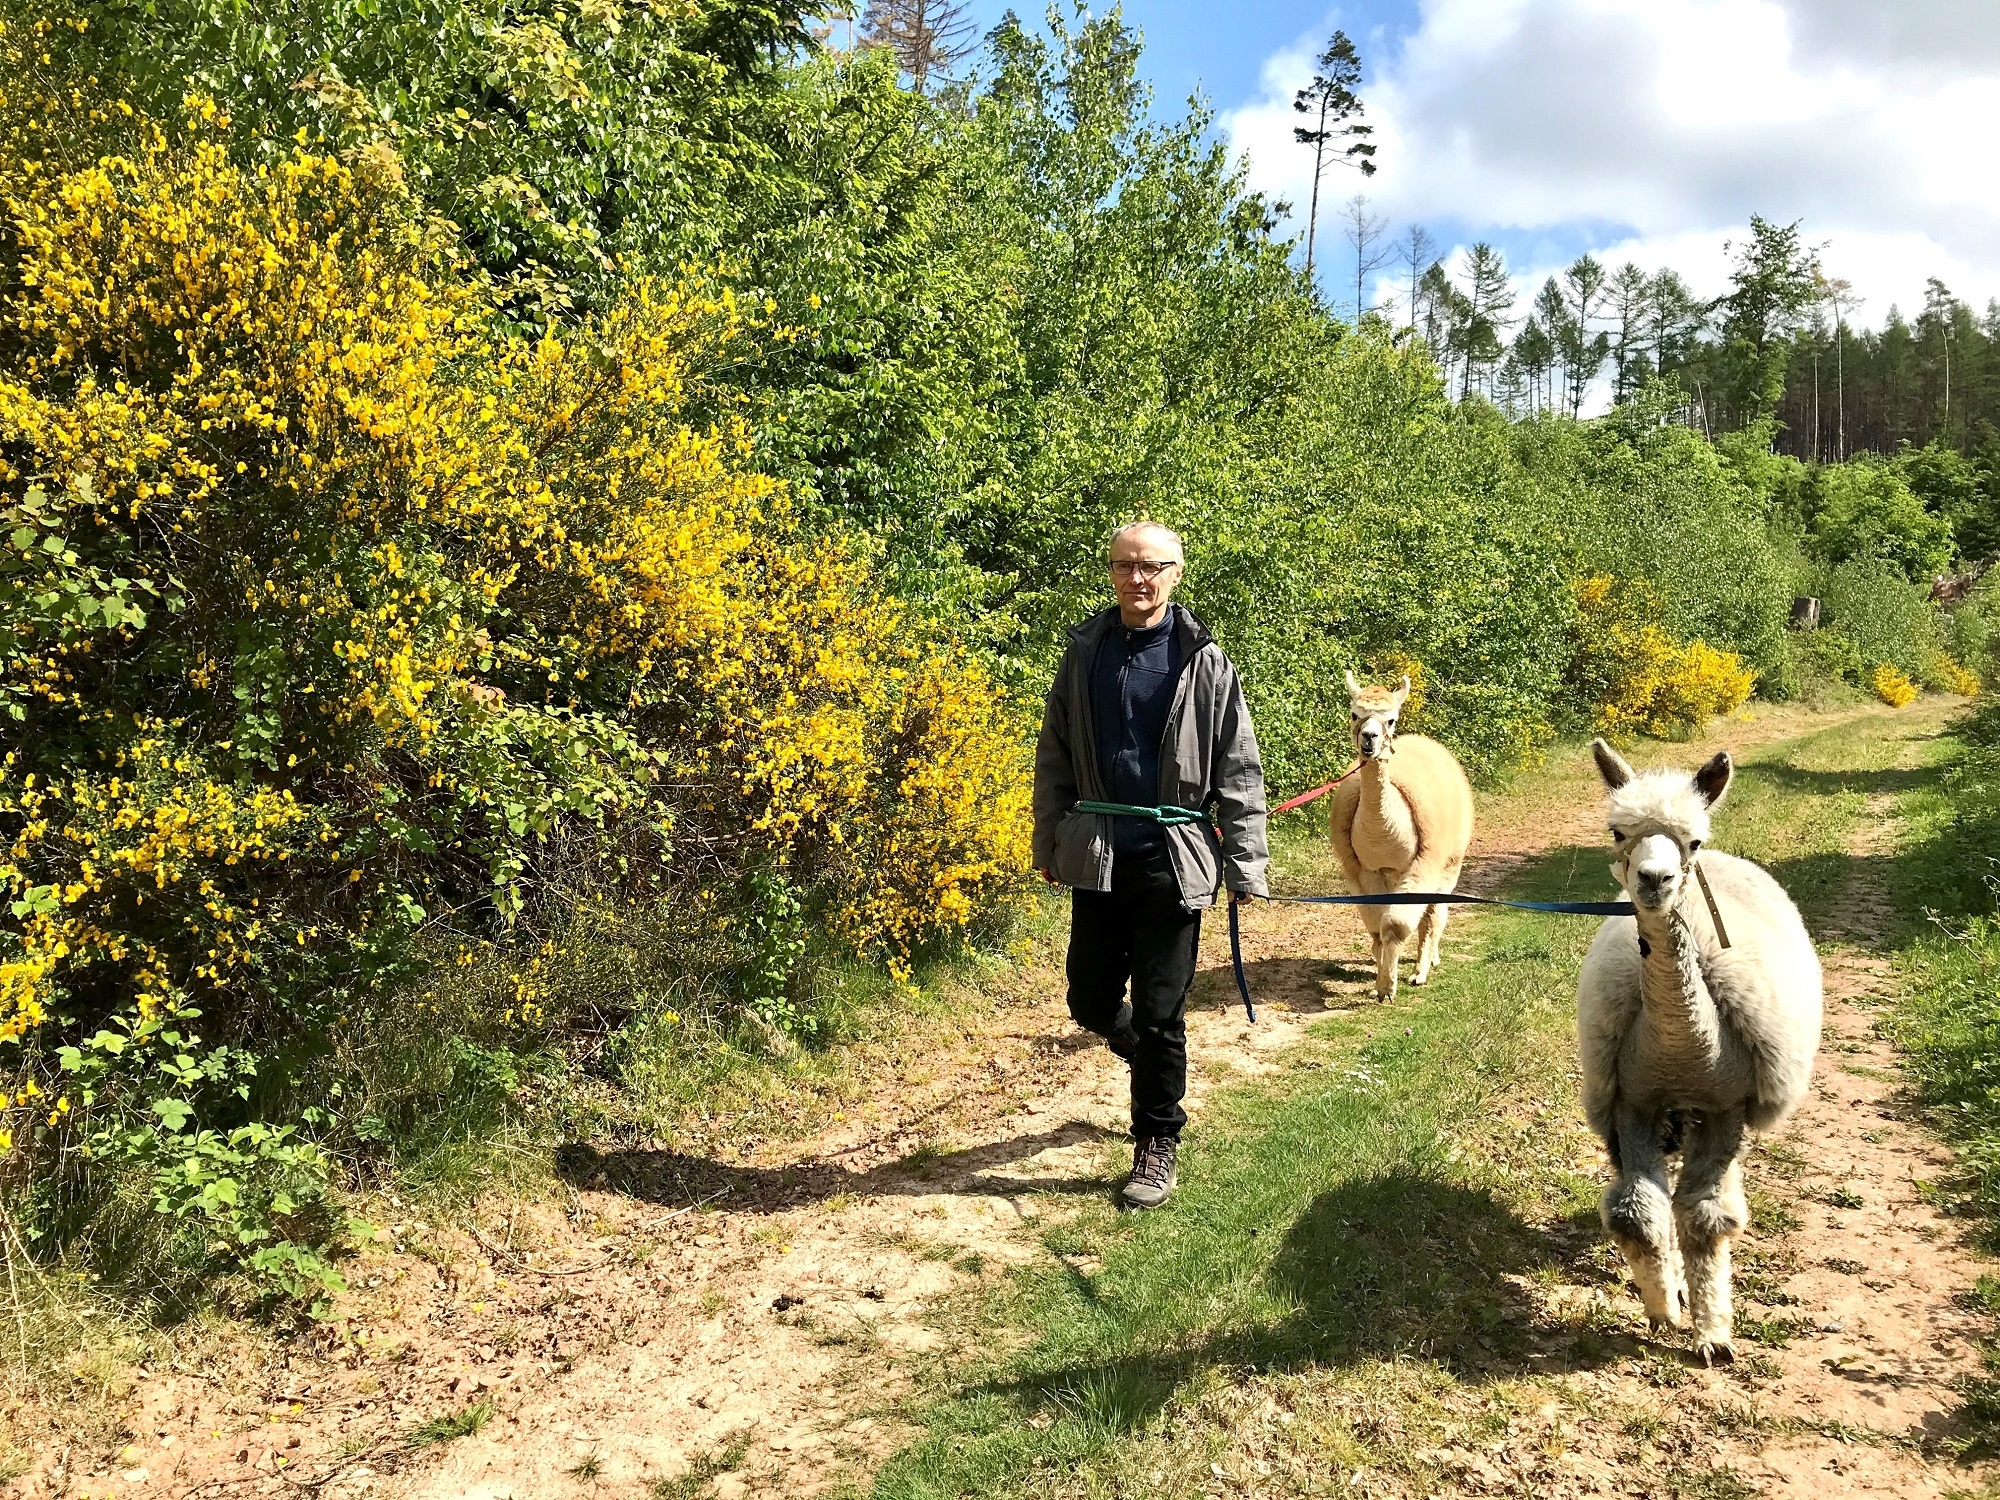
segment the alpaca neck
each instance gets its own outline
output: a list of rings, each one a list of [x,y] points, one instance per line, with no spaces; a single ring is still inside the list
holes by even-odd
[[[1357,851],[1375,868],[1393,868],[1407,863],[1415,854],[1417,841],[1413,816],[1407,800],[1391,781],[1384,763],[1377,761],[1365,762],[1360,774],[1361,787],[1356,820]]]
[[[1714,1066],[1721,1057],[1720,1016],[1701,970],[1700,951],[1694,931],[1678,912],[1642,914],[1637,919],[1643,948],[1641,988],[1643,1021],[1659,1054],[1687,1064]]]

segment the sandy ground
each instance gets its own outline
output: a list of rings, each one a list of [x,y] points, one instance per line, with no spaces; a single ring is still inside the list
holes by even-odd
[[[577,1189],[567,1206],[500,1208],[477,1238],[405,1218],[366,1251],[334,1319],[315,1335],[261,1351],[217,1375],[170,1368],[141,1372],[126,1447],[108,1463],[50,1454],[15,1490],[39,1496],[305,1494],[484,1500],[641,1493],[646,1485],[714,1471],[713,1494],[805,1494],[887,1452],[904,1437],[890,1413],[911,1365],[937,1338],[927,1311],[941,1295],[1041,1251],[1033,1220],[1064,1195],[1107,1195],[1125,1111],[1123,1068],[1063,1015],[1058,975],[1029,970],[961,1034],[877,1080],[870,1114],[803,1142],[704,1152],[576,1148],[561,1163]],[[1910,1123],[1888,1049],[1871,1031],[1884,973],[1850,943],[1829,955],[1829,1032],[1812,1099],[1752,1176],[1802,1161],[1784,1189],[1799,1226],[1743,1258],[1761,1302],[1740,1293],[1744,1314],[1784,1321],[1785,1345],[1755,1348],[1754,1373],[1692,1369],[1665,1388],[1636,1361],[1576,1377],[1612,1412],[1642,1405],[1659,1416],[1643,1443],[1628,1419],[1582,1419],[1561,1403],[1485,1451],[1434,1455],[1456,1493],[1643,1493],[1675,1460],[1728,1469],[1770,1493],[1927,1495],[1958,1483],[1922,1439],[1947,1433],[1955,1383],[1978,1368],[1977,1319],[1957,1302],[1983,1268],[1924,1200],[1920,1184],[1945,1172],[1949,1157]],[[1262,908],[1244,925],[1262,1019],[1251,1027],[1235,1004],[1221,916],[1210,921],[1190,1019],[1191,1105],[1221,1081],[1263,1072],[1328,1008],[1365,1004],[1360,923],[1338,908]],[[1552,814],[1519,798],[1489,804],[1465,888],[1488,891],[1521,859],[1574,837],[1596,842],[1594,794]],[[1717,733],[1738,748],[1828,724],[1782,717]],[[1542,1300],[1630,1298],[1610,1275],[1534,1292]],[[1881,920],[1880,892],[1852,890],[1843,911],[1857,943]],[[447,1444],[412,1445],[424,1425],[467,1412],[485,1424]],[[1748,1404],[1762,1416],[1718,1433],[1715,1412]]]

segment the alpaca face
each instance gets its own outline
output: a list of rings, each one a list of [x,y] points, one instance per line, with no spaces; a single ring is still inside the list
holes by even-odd
[[[1684,896],[1695,855],[1710,836],[1710,811],[1723,797],[1734,772],[1728,752],[1721,752],[1692,775],[1671,769],[1638,774],[1600,738],[1591,748],[1609,792],[1607,822],[1614,849],[1613,873],[1638,908],[1654,913],[1672,910]]]
[[[1410,690],[1410,680],[1406,674],[1395,689],[1362,685],[1350,670],[1345,677],[1350,699],[1350,731],[1357,754],[1363,761],[1384,762],[1390,757],[1399,717]]]

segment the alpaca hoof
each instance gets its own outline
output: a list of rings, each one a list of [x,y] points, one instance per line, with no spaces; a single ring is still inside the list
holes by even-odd
[[[1696,1351],[1701,1357],[1705,1366],[1712,1367],[1715,1363],[1733,1364],[1735,1357],[1733,1345],[1727,1337],[1715,1337],[1701,1340],[1696,1346]]]
[[[1429,977],[1428,973],[1419,973],[1411,976],[1408,982],[1412,987],[1421,987],[1427,984]]]
[[[1664,1335],[1676,1332],[1683,1326],[1682,1319],[1676,1314],[1653,1315],[1649,1313],[1647,1319],[1650,1332],[1656,1335]]]

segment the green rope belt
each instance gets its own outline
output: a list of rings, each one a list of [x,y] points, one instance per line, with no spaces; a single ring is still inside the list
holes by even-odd
[[[1151,807],[1081,799],[1075,805],[1075,811],[1108,815],[1144,818],[1166,826],[1209,823],[1208,815],[1201,810],[1170,806]]]

